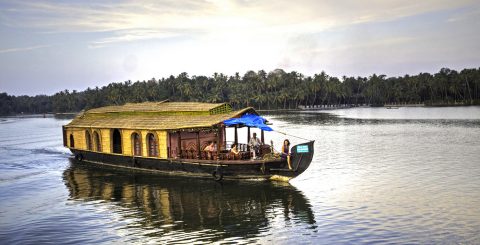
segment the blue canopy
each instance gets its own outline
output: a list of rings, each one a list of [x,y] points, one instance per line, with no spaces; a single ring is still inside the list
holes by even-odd
[[[257,115],[247,113],[242,116],[243,117],[237,118],[233,118],[225,120],[224,123],[227,126],[244,125],[252,127],[260,128],[261,130],[268,131],[272,131],[274,130],[265,124],[266,119]]]

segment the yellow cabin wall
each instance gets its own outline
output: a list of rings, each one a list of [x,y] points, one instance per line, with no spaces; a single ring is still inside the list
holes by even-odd
[[[111,153],[112,151],[110,141],[110,129],[100,129],[101,136],[102,152]]]
[[[67,147],[71,147],[70,136],[72,133],[74,137],[74,142],[75,144],[73,148],[77,149],[86,150],[87,150],[87,146],[86,142],[85,131],[87,130],[90,132],[92,143],[93,150],[96,149],[96,142],[95,142],[93,134],[95,131],[99,133],[100,139],[101,148],[101,152],[105,152],[109,153],[111,152],[110,145],[110,130],[108,129],[96,129],[92,130],[83,128],[70,128],[66,130],[67,143]]]
[[[137,132],[139,131],[127,129],[123,129],[122,131],[121,129],[122,143],[122,151],[124,155],[128,155],[131,156],[133,155],[132,148],[132,144],[131,135],[135,132],[139,133]],[[143,153],[143,145],[142,147],[142,155]],[[143,137],[142,139],[142,144],[143,142]]]
[[[85,133],[82,129],[82,131],[78,131],[78,130],[73,132],[75,144],[75,148],[77,148],[85,150],[87,149],[85,139]]]
[[[85,134],[85,130],[77,129],[68,129],[67,132],[67,143],[69,147],[71,146],[70,137],[71,134],[73,134],[74,140],[74,147],[72,148],[85,150],[87,149],[86,144]]]
[[[141,137],[142,151],[142,156],[148,157],[147,142],[146,138],[148,133],[154,133],[158,140],[158,146],[159,158],[168,158],[167,145],[167,139],[168,135],[166,131],[138,130],[125,129],[121,129],[122,145],[122,155],[133,156],[131,135],[135,132],[139,133]],[[96,129],[92,130],[83,128],[66,128],[67,138],[67,145],[70,146],[71,145],[70,138],[70,134],[73,134],[74,137],[75,149],[87,150],[85,135],[85,131],[89,130],[92,137],[92,145],[95,150],[95,143],[93,137],[93,132],[95,131],[99,132],[101,139],[102,152],[108,153],[112,153],[111,138],[111,129]]]
[[[165,131],[157,131],[158,140],[159,150],[159,157],[162,158],[166,158],[168,157],[167,144],[167,132]]]
[[[148,157],[148,153],[147,138],[148,133],[153,133],[157,138],[158,142],[158,146],[159,158],[167,158],[167,141],[166,139],[167,135],[166,131],[162,131],[140,130],[125,130],[123,131],[127,133],[128,137],[129,146],[127,148],[125,145],[124,149],[128,149],[129,150],[124,152],[129,155],[132,155],[132,149],[131,134],[134,132],[141,134],[142,154],[142,156],[147,157]]]
[[[148,157],[148,150],[146,140],[147,142],[146,138],[146,134],[147,136],[148,132],[147,130],[143,130],[139,133],[141,133],[141,137],[142,151],[142,156],[147,157]]]
[[[71,147],[70,136],[72,132],[72,130],[70,129],[66,129],[67,146],[70,147]]]

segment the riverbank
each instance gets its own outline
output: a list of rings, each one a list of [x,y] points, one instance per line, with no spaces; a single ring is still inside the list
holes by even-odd
[[[48,118],[67,119],[71,119],[75,117],[78,113],[79,112],[72,112],[68,113],[49,113],[29,114],[23,114],[23,113],[12,115],[0,115],[1,118]]]
[[[425,107],[425,104],[424,103],[412,104],[408,104],[396,103],[394,104],[384,104],[383,107],[388,107],[386,108],[391,107]]]
[[[470,104],[462,103],[456,102],[458,103],[430,103],[426,104],[424,103],[412,104],[400,103],[396,104],[372,105],[333,105],[324,105],[302,106],[297,107],[299,108],[283,109],[257,109],[256,111],[261,113],[270,112],[284,112],[307,111],[323,111],[343,109],[360,108],[379,108],[396,109],[402,107],[459,107],[476,106],[480,105],[480,103],[474,104],[476,103]],[[24,114],[24,113],[13,115],[0,115],[0,117],[26,117],[24,118],[33,117],[48,117],[65,118],[69,118],[73,117],[80,112],[64,112],[60,113],[48,112],[50,113],[32,114]]]

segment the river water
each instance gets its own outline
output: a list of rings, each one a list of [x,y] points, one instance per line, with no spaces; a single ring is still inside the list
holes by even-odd
[[[62,147],[61,125],[68,123],[68,119],[32,117],[24,118],[0,118],[0,244],[17,244],[154,243],[249,243],[274,244],[311,243],[320,244],[341,243],[358,244],[373,243],[448,244],[455,243],[480,244],[480,107],[458,107],[454,108],[362,108],[326,111],[271,113],[266,115],[276,132],[287,132],[288,136],[276,133],[266,134],[268,141],[273,140],[276,147],[286,136],[294,144],[303,141],[292,136],[316,140],[314,160],[308,170],[290,183],[238,182],[234,181],[219,183],[209,180],[178,178],[143,174],[99,168],[71,161],[69,152]]]

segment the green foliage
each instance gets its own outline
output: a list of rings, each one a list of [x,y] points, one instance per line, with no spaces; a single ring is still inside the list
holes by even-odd
[[[324,72],[306,77],[302,74],[294,71],[288,73],[280,69],[275,70],[268,73],[262,70],[258,71],[248,71],[242,77],[237,73],[233,76],[216,73],[211,77],[201,76],[190,76],[186,73],[158,80],[153,79],[146,81],[115,83],[99,88],[89,88],[82,92],[63,90],[51,96],[42,95],[32,96],[11,96],[5,93],[0,93],[0,115],[23,113],[72,112],[109,105],[120,105],[130,102],[161,101],[167,99],[174,101],[212,102],[228,102],[236,108],[252,106],[258,109],[294,109],[301,105],[371,105],[424,103],[430,105],[478,104],[480,100],[480,69],[465,69],[460,72],[444,68],[435,74],[423,73],[413,76],[406,75],[402,77],[388,77],[374,74],[369,77],[345,77],[339,78],[328,75]]]

